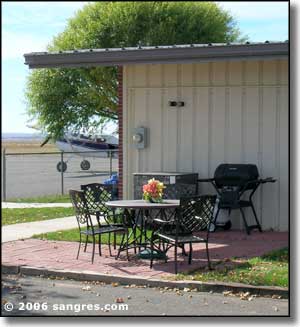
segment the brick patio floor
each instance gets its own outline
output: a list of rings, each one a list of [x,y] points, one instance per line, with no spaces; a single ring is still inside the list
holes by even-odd
[[[91,254],[92,246],[89,245],[86,253],[83,252],[83,245],[78,261],[76,259],[78,244],[74,242],[46,241],[35,239],[28,239],[2,243],[2,264],[19,266],[24,265],[49,269],[65,269],[80,272],[87,271],[107,274],[111,274],[128,276],[136,275],[144,277],[153,277],[157,278],[174,273],[174,259],[172,249],[168,254],[169,258],[168,263],[161,261],[155,261],[153,269],[149,269],[149,261],[134,258],[133,250],[130,250],[131,256],[131,260],[127,261],[124,251],[118,260],[109,256],[107,246],[102,246],[102,257],[100,257],[96,251],[94,264],[91,263]],[[231,257],[244,258],[259,256],[268,252],[288,246],[288,233],[280,232],[265,232],[261,233],[253,231],[248,237],[245,232],[237,231],[224,231],[211,234],[209,243],[210,255],[212,262]],[[193,261],[192,265],[188,265],[187,258],[179,255],[179,272],[185,272],[207,265],[205,246],[204,244],[195,244],[193,247]]]

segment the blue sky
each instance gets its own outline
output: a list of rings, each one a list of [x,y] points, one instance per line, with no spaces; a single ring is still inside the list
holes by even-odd
[[[29,52],[46,50],[46,46],[56,34],[62,31],[66,25],[67,20],[75,14],[77,10],[83,7],[88,2],[20,2],[4,1],[2,4],[2,132],[34,132],[25,125],[28,119],[26,115],[26,106],[24,96],[24,92],[26,77],[29,73],[29,69],[24,64],[23,54]],[[288,2],[255,2],[237,1],[235,2],[218,2],[222,7],[230,11],[235,18],[243,34],[248,36],[251,41],[263,41],[267,40],[276,41],[283,41],[288,39]]]

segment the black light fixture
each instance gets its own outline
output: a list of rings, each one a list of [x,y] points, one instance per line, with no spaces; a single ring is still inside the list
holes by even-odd
[[[183,107],[185,104],[185,102],[181,101],[169,101],[169,106],[172,107]]]
[[[177,105],[177,102],[175,101],[169,101],[169,106],[174,107],[178,106]]]

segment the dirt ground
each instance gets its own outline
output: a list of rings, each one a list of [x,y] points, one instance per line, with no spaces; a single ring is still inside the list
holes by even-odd
[[[26,140],[24,141],[2,141],[1,147],[2,152],[5,147],[6,153],[42,153],[57,152],[59,151],[55,144],[51,143],[46,144],[42,147],[40,146],[42,142],[43,141],[31,140],[33,141]]]

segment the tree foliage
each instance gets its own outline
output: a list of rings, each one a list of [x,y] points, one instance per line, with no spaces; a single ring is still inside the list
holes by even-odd
[[[232,16],[213,2],[94,2],[86,5],[76,13],[75,17],[69,20],[64,31],[55,37],[48,47],[48,51],[72,50],[77,49],[125,47],[141,45],[159,45],[230,42],[239,40],[240,35]],[[77,128],[97,125],[116,118],[117,102],[117,72],[116,67],[94,67],[96,68],[52,69],[41,69],[32,71],[27,82],[26,95],[30,120],[35,120],[43,130],[54,138],[59,137],[67,129],[71,127]]]

